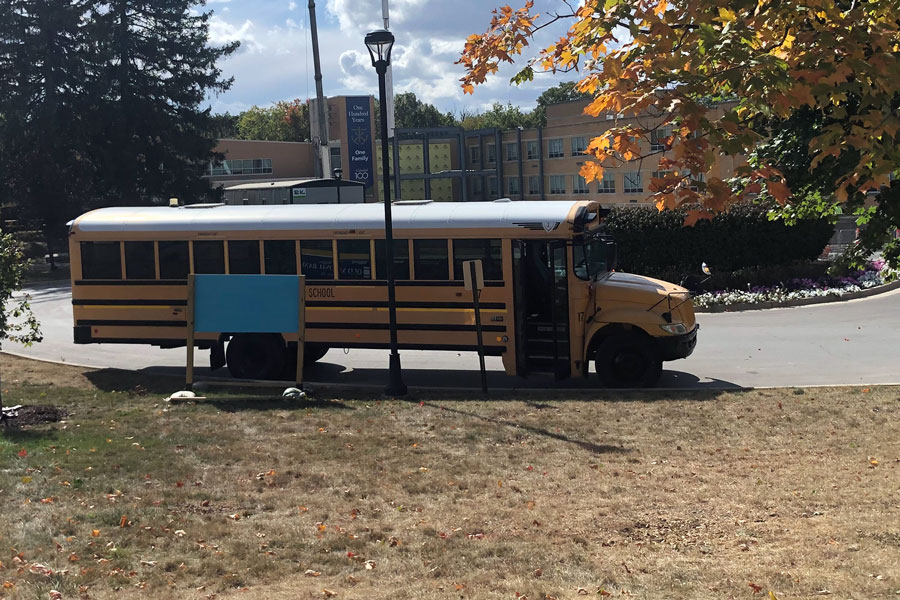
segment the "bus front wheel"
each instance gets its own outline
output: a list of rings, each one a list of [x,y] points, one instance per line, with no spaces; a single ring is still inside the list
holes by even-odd
[[[652,340],[645,336],[634,332],[621,332],[608,337],[596,348],[595,363],[597,374],[605,386],[615,388],[652,387],[656,385],[661,375],[662,362],[658,350]]]
[[[229,371],[233,377],[241,379],[275,379],[279,377],[285,366],[286,354],[286,346],[281,335],[277,334],[235,334],[227,346],[226,358]]]

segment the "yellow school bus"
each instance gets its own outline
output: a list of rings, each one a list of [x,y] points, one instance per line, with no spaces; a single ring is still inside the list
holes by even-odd
[[[477,351],[474,307],[471,292],[464,289],[462,262],[480,258],[486,282],[479,301],[486,354],[500,356],[507,373],[522,376],[545,372],[559,378],[596,375],[608,387],[654,386],[660,375],[662,362],[687,357],[695,346],[698,328],[688,290],[667,282],[614,271],[615,244],[602,234],[602,210],[596,201],[501,201],[440,204],[428,201],[398,201],[393,204],[394,265],[399,348],[403,349]],[[189,273],[304,274],[307,282],[305,359],[318,360],[331,348],[388,348],[389,340],[383,204],[240,206],[202,204],[173,207],[103,208],[84,214],[69,224],[75,343],[137,343],[176,348],[186,344],[187,277]],[[226,365],[235,377],[261,379],[284,377],[296,349],[297,335],[225,333],[197,335],[196,345],[210,349],[213,369]]]

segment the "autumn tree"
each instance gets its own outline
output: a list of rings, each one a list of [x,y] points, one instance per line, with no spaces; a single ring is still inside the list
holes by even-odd
[[[830,178],[835,202],[855,202],[886,185],[900,162],[900,28],[898,0],[786,0],[780,3],[767,0],[590,0],[575,8],[564,2],[559,12],[541,16],[532,12],[533,1],[518,9],[506,6],[496,10],[486,33],[469,36],[460,61],[467,70],[461,84],[468,94],[503,64],[524,61],[512,82],[530,81],[537,70],[564,73],[578,71],[577,90],[592,96],[585,113],[614,120],[612,129],[590,142],[582,175],[590,181],[601,176],[604,168],[635,160],[652,161],[667,176],[651,181],[651,197],[660,209],[693,204],[712,211],[726,210],[730,204],[750,194],[770,195],[784,207],[793,201],[783,173],[769,159],[742,168],[734,179],[725,181],[710,171],[718,154],[747,155],[770,133],[771,119],[788,119],[804,106],[821,117],[821,125],[805,149],[812,169],[831,157],[838,159]],[[568,23],[568,31],[554,43],[527,55],[536,32],[559,22]],[[650,139],[661,126],[672,132],[655,141],[663,150],[648,151]],[[709,101],[719,98],[733,98],[737,101],[710,112]],[[691,176],[700,173],[707,174],[705,185],[692,185]],[[689,222],[703,215],[702,211],[692,211]]]

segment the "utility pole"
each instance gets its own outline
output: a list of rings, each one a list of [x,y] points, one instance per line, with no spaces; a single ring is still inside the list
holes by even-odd
[[[314,75],[316,90],[316,116],[318,123],[318,139],[313,139],[316,155],[316,176],[324,179],[326,171],[324,163],[322,148],[328,144],[327,124],[325,114],[325,100],[323,92],[322,77],[319,54],[315,7],[315,0],[309,0],[308,6],[309,10],[314,64]]]
[[[394,96],[392,78],[392,66],[388,65],[385,77],[386,87],[387,117],[388,138],[394,138],[395,121],[394,108]],[[384,29],[389,31],[389,13],[388,0],[382,0],[382,10]],[[427,149],[424,150],[427,154]]]

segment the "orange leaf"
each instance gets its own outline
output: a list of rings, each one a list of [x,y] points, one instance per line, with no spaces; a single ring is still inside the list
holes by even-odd
[[[119,524],[120,528],[125,528],[128,524],[128,520],[126,515],[123,515],[120,520]]]
[[[97,529],[93,529],[95,530],[92,530],[91,535],[93,537],[99,537],[101,532]]]
[[[28,453],[26,449],[24,448],[23,448],[18,452],[18,456],[21,458],[24,458],[28,456]]]
[[[767,182],[768,191],[775,199],[779,204],[784,205],[791,194],[790,190],[784,183],[776,181]]]

